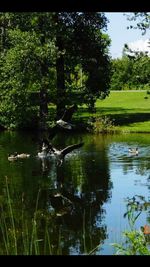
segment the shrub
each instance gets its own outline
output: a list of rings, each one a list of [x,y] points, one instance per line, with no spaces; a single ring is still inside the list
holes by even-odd
[[[101,117],[97,117],[94,122],[90,123],[92,124],[93,131],[96,133],[108,133],[113,132],[115,131],[114,120],[110,119],[111,118],[107,116],[103,116]]]

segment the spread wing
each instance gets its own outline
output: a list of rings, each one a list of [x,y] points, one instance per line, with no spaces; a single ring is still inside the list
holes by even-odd
[[[61,151],[62,155],[64,156],[69,153],[75,149],[82,147],[84,145],[83,141],[82,143],[71,145],[67,147],[62,150]]]

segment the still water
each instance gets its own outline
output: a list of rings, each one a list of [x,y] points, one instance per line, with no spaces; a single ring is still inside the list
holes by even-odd
[[[76,255],[87,254],[106,255],[113,255],[115,250],[111,244],[122,241],[122,232],[126,229],[130,229],[128,221],[124,215],[127,210],[127,200],[137,196],[144,196],[146,201],[149,201],[150,182],[150,134],[101,135],[81,134],[57,136],[53,142],[54,146],[61,149],[68,145],[84,141],[84,146],[79,149],[73,151],[67,155],[62,166],[58,166],[54,156],[44,161],[37,157],[40,147],[35,134],[33,133],[3,132],[0,135],[0,194],[1,214],[5,212],[5,219],[6,228],[8,227],[7,222],[10,213],[9,206],[7,210],[6,200],[8,196],[6,179],[7,179],[14,219],[14,223],[17,230],[18,246],[18,254],[26,254],[23,248],[22,238],[25,221],[28,234],[30,240],[30,227],[33,223],[33,218],[36,210],[37,212],[37,241],[40,247],[39,254]],[[137,220],[135,227],[138,229],[146,224],[149,224],[149,209],[143,211]],[[8,161],[8,154],[16,151],[19,153],[30,153],[30,158],[17,160],[12,162]],[[0,254],[5,254],[4,236],[0,232]],[[138,156],[130,155],[128,151],[130,147],[132,148],[139,147],[139,152]],[[48,249],[44,239],[46,239],[50,249]]]

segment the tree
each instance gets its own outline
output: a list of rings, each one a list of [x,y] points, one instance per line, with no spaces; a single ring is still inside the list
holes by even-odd
[[[108,55],[108,48],[110,41],[107,35],[101,32],[106,28],[107,20],[103,13],[91,12],[74,12],[70,13],[64,12],[57,13],[53,12],[35,13],[0,13],[0,20],[3,26],[3,30],[1,33],[1,63],[0,86],[1,93],[0,116],[1,123],[7,127],[10,125],[16,127],[21,127],[33,125],[32,121],[40,122],[40,127],[45,127],[48,119],[48,102],[55,104],[57,108],[57,115],[60,117],[64,111],[65,106],[73,104],[75,92],[82,94],[82,103],[90,104],[94,105],[94,103],[98,97],[102,98],[108,95],[109,91],[109,79],[110,63]],[[73,81],[70,77],[75,74],[77,69],[82,75],[82,86],[75,88]],[[31,96],[35,93],[37,99],[36,106],[33,102]]]
[[[124,55],[121,59],[113,59],[112,62],[112,75],[111,79],[110,88],[112,90],[121,90],[127,88],[129,89],[131,85],[132,76],[133,66],[133,60]]]
[[[62,95],[60,88],[58,91],[58,98],[59,104],[57,106],[59,111],[59,105],[61,106],[60,101],[65,103],[63,95],[65,95],[66,91],[65,85],[68,81],[69,76],[67,72],[73,73],[77,65],[80,66],[83,73],[87,78],[84,81],[84,86],[82,83],[82,88],[80,88],[80,93],[83,92],[85,101],[88,104],[93,106],[98,97],[104,98],[109,94],[110,63],[108,55],[108,47],[110,44],[110,40],[107,35],[102,33],[102,29],[106,29],[107,20],[103,13],[91,12],[75,12],[69,13],[63,12],[59,14],[59,20],[58,27],[59,31],[56,36],[59,36],[59,48],[61,42],[61,49],[57,49],[61,52],[61,56],[59,62],[61,65],[61,73],[59,76],[59,83],[63,93]],[[64,97],[67,99],[67,96]],[[61,76],[62,78],[60,82]],[[58,76],[58,70],[57,73]]]
[[[119,59],[116,59],[112,60],[112,75],[111,79],[110,88],[111,90],[134,89],[149,89],[150,71],[150,57],[144,52],[139,52],[131,51],[126,44],[124,51],[123,57]]]
[[[131,61],[132,59],[133,65],[132,76],[131,83],[132,81],[132,86],[136,86],[139,89],[143,88],[148,89],[149,87],[149,65],[150,59],[148,55],[148,51],[145,52],[141,51],[135,51],[131,50],[127,44],[124,45],[123,54],[126,55]],[[135,12],[129,15],[126,15],[128,20],[133,24],[129,26],[128,29],[139,29],[143,32],[142,33],[143,36],[150,27],[150,13],[148,12]]]
[[[3,124],[7,127],[35,127],[40,121],[40,127],[45,126],[45,121],[48,114],[48,89],[53,86],[53,79],[50,79],[51,75],[54,76],[53,72],[55,58],[56,58],[55,48],[52,36],[52,27],[48,26],[51,18],[51,14],[31,13],[6,13],[0,18],[7,22],[5,43],[2,43],[1,58],[1,80],[0,84],[1,92],[1,102],[0,106],[1,114],[1,124]],[[32,93],[36,93],[38,106],[35,106],[31,100]]]
[[[129,26],[128,29],[137,29],[137,28],[141,30],[143,35],[146,33],[147,29],[149,29],[150,27],[150,13],[148,12],[134,12],[134,13],[130,15],[126,15],[128,20],[132,22],[132,25]],[[134,27],[133,24],[135,21],[136,25]]]
[[[150,81],[150,57],[145,53],[140,53],[135,56],[133,68],[133,81],[135,85],[141,89],[149,89]]]
[[[100,91],[107,95],[108,87],[107,83],[109,79],[109,62],[108,51],[107,49],[110,43],[110,39],[102,34],[102,29],[106,28],[107,19],[105,17],[103,13],[85,12],[70,12],[72,13],[65,12],[61,12],[54,15],[54,21],[56,24],[56,46],[58,50],[57,58],[56,63],[57,85],[57,115],[59,118],[66,104],[70,99],[70,104],[72,104],[74,96],[70,90],[82,92],[86,103],[90,103],[90,101],[95,102],[96,98],[100,96]],[[80,73],[87,77],[81,87],[77,88],[70,84],[71,79],[71,75],[74,74],[77,66],[80,66]],[[101,72],[105,73],[105,77],[104,79]],[[68,84],[70,86],[68,91]]]

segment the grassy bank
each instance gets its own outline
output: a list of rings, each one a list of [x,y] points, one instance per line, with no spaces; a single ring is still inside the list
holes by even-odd
[[[125,132],[143,132],[150,133],[150,95],[145,92],[147,91],[112,91],[109,96],[106,99],[102,100],[98,100],[96,103],[96,113],[92,114],[88,112],[88,110],[86,106],[84,106],[79,110],[78,115],[79,116],[86,120],[87,119],[91,116],[97,117],[102,116],[108,116],[109,118],[114,120],[114,124],[116,125],[118,130]]]

